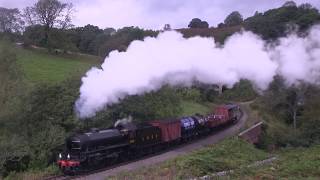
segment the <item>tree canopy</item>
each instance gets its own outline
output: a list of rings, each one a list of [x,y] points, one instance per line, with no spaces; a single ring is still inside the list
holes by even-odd
[[[241,14],[237,11],[235,11],[233,12],[227,16],[225,20],[224,19],[224,24],[227,26],[233,26],[242,24],[243,20],[243,18]]]
[[[202,20],[198,18],[193,18],[195,19],[192,19],[188,26],[190,28],[208,28],[209,26],[209,25],[206,21],[202,21]]]
[[[21,17],[20,11],[16,8],[12,9],[8,9],[6,8],[0,7],[0,32],[7,32],[11,33],[14,32],[21,32],[23,28],[24,22]]]
[[[304,31],[316,23],[320,21],[320,15],[318,10],[309,4],[303,4],[298,7],[296,6],[284,6],[276,9],[272,9],[265,12],[256,14],[253,16],[246,19],[244,24],[246,29],[252,31],[257,34],[261,35],[265,39],[275,39],[282,36],[286,36],[288,29],[292,26],[297,26],[297,31]]]
[[[50,33],[53,27],[65,29],[71,26],[71,19],[72,9],[73,5],[70,3],[63,3],[57,0],[38,0],[38,2],[33,5],[33,6],[25,8],[24,11],[24,17],[26,21],[29,25],[39,25],[37,24],[44,26],[45,38],[46,45],[49,46]]]

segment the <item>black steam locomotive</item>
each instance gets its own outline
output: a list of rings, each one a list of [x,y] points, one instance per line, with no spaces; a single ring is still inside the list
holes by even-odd
[[[151,121],[147,123],[136,124],[132,123],[118,123],[114,128],[101,130],[93,129],[89,132],[75,135],[66,139],[66,147],[64,152],[59,153],[57,163],[61,170],[66,174],[73,174],[80,171],[93,169],[101,166],[105,166],[113,164],[118,161],[124,161],[128,159],[139,157],[150,153],[159,151],[173,145],[185,142],[198,137],[204,136],[212,132],[217,128],[238,121],[241,115],[239,106],[234,104],[228,104],[216,108],[215,113],[209,114],[205,116],[198,115],[176,119],[161,120]]]

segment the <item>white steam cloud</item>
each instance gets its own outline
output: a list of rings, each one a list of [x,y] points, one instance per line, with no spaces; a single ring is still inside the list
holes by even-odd
[[[251,81],[257,88],[262,90],[267,88],[269,84],[277,74],[283,76],[289,85],[301,81],[305,81],[311,83],[318,83],[319,79],[320,61],[320,26],[315,26],[310,31],[309,35],[303,38],[293,34],[285,38],[279,39],[278,45],[271,47],[258,36],[250,32],[244,32],[238,33],[230,37],[222,47],[215,43],[213,38],[209,38],[195,37],[187,39],[183,38],[181,33],[172,31],[159,34],[157,38],[147,38],[142,41],[135,41],[131,43],[126,52],[112,51],[100,68],[93,68],[87,72],[86,76],[81,79],[83,83],[80,89],[80,97],[75,104],[80,118],[94,116],[96,112],[100,110],[107,105],[116,103],[127,95],[132,95],[141,94],[159,89],[163,84],[167,83],[172,84],[189,85],[196,80],[204,83],[215,84],[223,84],[231,87],[241,79],[246,79]]]

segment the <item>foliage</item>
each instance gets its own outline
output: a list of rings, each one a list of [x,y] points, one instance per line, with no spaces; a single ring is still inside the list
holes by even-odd
[[[256,161],[262,160],[267,158],[268,154],[260,150],[256,149],[251,145],[243,141],[236,138],[231,138],[233,139],[228,139],[215,145],[211,145],[205,148],[198,150],[186,155],[183,155],[174,159],[148,167],[145,167],[136,171],[126,172],[120,173],[113,177],[107,177],[110,179],[124,179],[129,178],[148,179],[156,177],[160,179],[171,179],[175,178],[182,179],[188,179],[205,175],[221,171],[233,169],[237,169],[248,165]]]
[[[45,27],[41,25],[33,25],[26,27],[26,28],[23,35],[24,42],[24,46],[29,46],[33,45],[41,47],[46,47],[49,42],[50,49],[51,48],[58,50],[69,51],[74,51],[74,52],[78,50],[76,46],[75,45],[68,36],[64,29],[52,28],[49,35],[51,40],[47,42],[46,41]]]
[[[17,8],[11,9],[0,7],[0,32],[5,32],[10,33],[17,32],[21,32],[24,23],[22,20],[20,12]]]
[[[201,100],[201,94],[200,90],[195,87],[180,87],[182,88],[177,89],[177,93],[181,96],[182,99],[194,102],[200,102]]]
[[[267,40],[285,36],[288,30],[292,29],[292,26],[297,25],[298,31],[304,31],[316,23],[320,21],[320,15],[317,9],[312,7],[311,5],[303,4],[299,7],[293,6],[284,6],[276,9],[272,9],[267,11],[263,13],[257,13],[253,16],[246,19],[244,24],[246,29],[254,32],[260,35]]]
[[[257,97],[257,93],[250,81],[246,80],[240,80],[240,82],[235,84],[231,89],[225,89],[222,94],[220,98],[221,99],[224,101],[234,101],[243,102],[252,100],[256,98]]]
[[[260,114],[266,123],[266,127],[261,146],[267,149],[269,145],[284,146],[309,146],[320,141],[319,129],[313,128],[320,123],[319,116],[319,112],[317,108],[320,104],[319,93],[319,88],[311,85],[306,85],[300,84],[300,86],[290,87],[287,86],[282,78],[276,77],[270,85],[268,90],[258,99],[254,106],[260,111]]]
[[[188,26],[190,28],[208,28],[209,26],[209,25],[206,21],[202,21],[202,20],[198,18],[193,18],[195,19],[192,19]]]
[[[112,35],[110,39],[104,42],[99,48],[100,56],[107,56],[111,51],[115,50],[122,51],[126,51],[127,48],[132,41],[137,40],[142,40],[146,37],[155,37],[159,34],[158,33],[157,31],[148,30],[144,30],[137,27],[125,27],[118,30]]]
[[[295,2],[293,1],[288,1],[284,3],[282,7],[296,7],[297,6]]]
[[[49,176],[51,176],[56,175],[60,173],[60,171],[56,165],[53,164],[44,169],[28,169],[27,171],[23,172],[14,172],[16,171],[10,172],[10,174],[4,178],[6,179],[4,180],[40,180],[45,179]]]
[[[242,24],[243,20],[243,18],[241,14],[237,11],[235,11],[233,12],[227,16],[225,20],[224,21],[224,25],[229,26],[234,26]]]
[[[215,42],[222,44],[224,44],[226,38],[227,38],[233,34],[240,31],[241,30],[241,26],[234,26],[232,27],[214,28],[190,28],[178,29],[177,31],[183,34],[184,37],[187,38],[198,36],[203,37],[209,37],[214,38]]]
[[[31,25],[43,25],[44,27],[44,41],[46,45],[46,47],[51,48],[49,41],[51,40],[50,36],[51,30],[55,27],[64,29],[69,27],[71,22],[72,4],[70,3],[63,3],[58,0],[38,0],[38,2],[32,6],[24,9],[24,16],[27,23]]]
[[[22,81],[22,76],[21,69],[17,63],[17,59],[12,46],[8,41],[4,40],[0,40],[0,80],[1,84],[0,89],[0,124],[4,123],[5,119],[7,119],[10,115],[15,113],[19,108],[19,96],[21,96],[24,91],[24,84]],[[1,130],[1,125],[0,128]]]
[[[2,173],[5,177],[10,171],[20,171],[25,170],[28,168],[28,164],[30,159],[30,149],[27,143],[23,137],[20,137],[16,135],[10,135],[10,137],[4,136],[0,137],[0,151],[1,149],[0,157],[0,177]]]
[[[97,49],[101,44],[101,43],[105,42],[110,35],[105,34],[103,30],[96,26],[90,25],[85,25],[87,26],[71,29],[67,32],[69,37],[71,37],[72,41],[79,50],[81,52],[91,54],[97,54]],[[99,42],[95,42],[99,40],[101,41]]]
[[[295,86],[289,87],[285,84],[283,79],[280,77],[275,77],[274,81],[270,84],[269,89],[267,90],[262,98],[263,102],[266,104],[266,108],[267,108],[269,112],[273,112],[281,119],[285,122],[289,124],[293,124],[295,128],[294,122],[295,124],[294,119],[301,114],[303,102],[304,97],[306,93],[305,87],[302,85],[294,87]]]
[[[25,140],[30,148],[30,161],[29,166],[32,168],[44,168],[51,162],[55,160],[55,149],[63,144],[68,132],[70,132],[77,127],[77,121],[74,114],[74,103],[78,95],[77,91],[80,85],[78,81],[70,80],[58,85],[40,85],[34,88],[34,89],[29,96],[24,98],[24,104],[25,108],[21,111],[17,117],[16,117],[19,123],[15,128],[20,136],[25,137]]]
[[[311,86],[311,88],[310,86],[305,94],[305,100],[303,110],[303,112],[298,123],[300,124],[302,131],[302,135],[303,139],[308,141],[308,144],[319,144],[320,142],[320,129],[315,127],[319,127],[320,123],[320,95],[320,91],[319,87],[317,87]]]
[[[211,172],[217,172],[232,169],[236,169],[242,166],[246,166],[253,162],[261,160],[267,158],[267,154],[265,152],[257,150],[251,145],[241,140],[233,139],[229,139],[217,145],[213,145],[206,148],[198,151],[182,159],[178,164],[180,167],[180,169],[188,169],[189,175],[194,176],[200,176],[205,175]]]
[[[24,128],[25,127],[31,127],[27,129],[27,134],[31,135],[35,132],[31,129],[37,128],[43,128],[48,127],[49,124],[53,126],[57,125],[63,127],[66,131],[70,131],[73,127],[74,123],[74,103],[79,95],[78,91],[78,87],[80,87],[80,82],[73,80],[68,80],[58,85],[37,85],[26,100],[26,106],[23,113],[25,115],[23,124],[25,124]]]
[[[27,46],[30,45],[34,45],[43,47],[47,44],[46,43],[44,39],[45,34],[44,31],[44,27],[40,25],[34,25],[26,27],[23,36],[25,45]]]
[[[46,27],[42,25],[33,25],[26,28],[24,35],[24,40],[26,45],[36,45],[41,47],[45,47],[49,42],[50,48],[56,49],[64,51],[79,51],[83,53],[101,56],[106,57],[112,50],[125,51],[128,46],[132,41],[137,40],[142,40],[146,37],[150,36],[154,37],[159,33],[151,30],[144,30],[137,27],[125,27],[116,31],[112,28],[100,29],[99,27],[91,25],[87,25],[83,27],[80,27],[68,29],[64,29],[52,28],[49,35],[51,41],[47,42],[46,39]]]
[[[286,148],[279,150],[281,151],[276,152],[277,160],[273,162],[273,163],[269,165],[261,166],[254,168],[245,168],[240,170],[234,174],[227,178],[234,179],[248,179],[252,178],[259,179],[319,179],[320,173],[319,155],[320,151],[320,145],[316,145],[308,148]]]
[[[67,135],[79,126],[79,122],[75,118],[73,106],[75,101],[78,96],[78,90],[80,86],[79,77],[83,74],[79,74],[71,80],[63,81],[67,78],[73,78],[70,72],[58,81],[59,85],[52,82],[49,85],[41,84],[47,80],[41,82],[37,81],[33,81],[33,86],[25,86],[21,72],[31,71],[30,66],[24,67],[33,60],[41,62],[53,62],[60,58],[51,56],[47,54],[39,52],[13,48],[8,42],[1,42],[0,45],[0,76],[1,80],[5,83],[1,86],[0,101],[1,103],[0,120],[0,147],[1,151],[0,160],[0,170],[2,175],[8,175],[9,172],[14,171],[18,172],[28,169],[33,169],[44,168],[55,159],[56,149],[63,144]],[[72,61],[76,62],[82,60],[70,59],[61,59],[64,64],[68,61]],[[25,58],[26,64],[21,63],[21,57]],[[14,52],[18,52],[18,63]],[[46,71],[42,71],[49,76],[53,76]],[[81,66],[81,64],[74,63],[73,66]],[[18,64],[23,65],[21,70]],[[64,69],[70,70],[67,65]],[[86,67],[89,67],[90,60]],[[34,68],[39,68],[39,66],[34,66]]]
[[[21,110],[22,101],[19,99],[23,94],[25,85],[22,81],[22,74],[20,68],[17,63],[17,59],[12,46],[8,41],[4,40],[0,40],[0,80],[1,84],[0,89],[0,150],[0,175],[4,174],[8,171],[13,170],[24,170],[26,167],[26,163],[28,155],[28,145],[25,143],[24,138],[17,136],[16,133],[10,132],[17,129],[11,127],[12,124],[16,124],[16,122],[13,118],[15,114]]]
[[[151,92],[141,95],[136,95],[128,96],[120,102],[111,106],[106,107],[104,111],[99,112],[95,117],[91,119],[86,119],[92,122],[92,126],[106,127],[112,125],[118,119],[126,118],[130,115],[134,120],[139,122],[144,121],[160,119],[173,118],[178,116],[182,110],[181,105],[181,101],[180,96],[176,94],[176,90],[168,86],[163,86],[160,90]]]

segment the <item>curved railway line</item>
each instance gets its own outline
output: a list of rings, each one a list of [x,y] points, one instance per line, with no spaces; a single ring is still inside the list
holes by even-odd
[[[73,179],[86,180],[88,179],[93,180],[102,180],[109,176],[114,175],[122,171],[130,171],[157,163],[162,162],[166,160],[171,159],[180,155],[183,155],[192,151],[199,149],[208,145],[217,143],[224,139],[235,135],[239,133],[240,129],[244,126],[248,116],[244,108],[240,108],[242,113],[240,120],[233,124],[226,127],[221,128],[208,136],[200,139],[196,139],[192,141],[166,149],[166,150],[151,154],[132,160],[124,162],[120,162],[114,165],[99,169],[81,173],[81,174],[74,176],[69,176],[61,175],[53,176],[45,178],[47,180],[69,180]],[[248,102],[240,103],[240,107],[242,105],[250,104],[254,101],[250,101]]]

